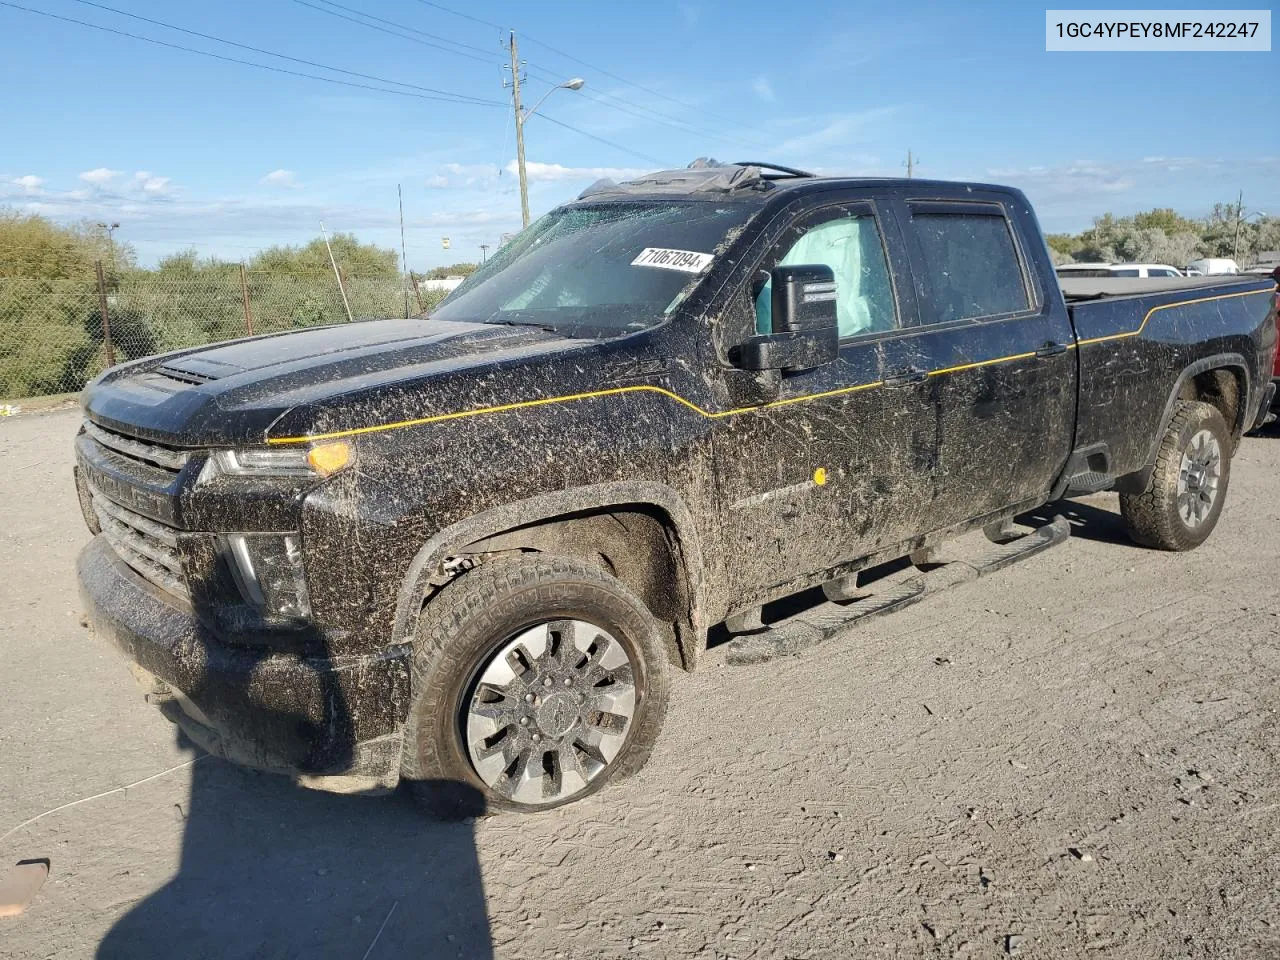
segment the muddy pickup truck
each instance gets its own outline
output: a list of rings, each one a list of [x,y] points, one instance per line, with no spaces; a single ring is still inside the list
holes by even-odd
[[[1132,539],[1149,547],[1186,551],[1207,538],[1224,508],[1233,449],[1269,406],[1276,339],[1275,284],[1268,279],[1093,280],[1063,294],[1029,202],[1016,189],[968,183],[825,178],[761,163],[671,170],[625,184],[600,183],[516,236],[428,316],[314,328],[171,353],[111,368],[85,390],[75,478],[92,539],[77,564],[90,624],[129,658],[153,702],[207,751],[328,789],[384,788],[405,780],[439,814],[538,810],[578,799],[642,765],[659,731],[675,669],[694,670],[714,626],[732,663],[801,651],[864,617],[900,607],[939,587],[928,553],[949,538],[984,528],[992,555],[959,571],[976,576],[1060,541],[1068,529],[1060,519],[1020,536],[1011,519],[1063,497],[1115,489]],[[930,569],[880,595],[859,590],[858,571],[909,555]],[[822,587],[827,600],[778,621],[775,601]]]

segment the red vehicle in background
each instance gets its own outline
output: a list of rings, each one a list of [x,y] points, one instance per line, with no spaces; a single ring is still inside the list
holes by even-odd
[[[1273,399],[1273,409],[1280,411],[1280,347],[1278,347],[1275,360],[1275,364],[1273,374],[1273,380],[1278,383],[1276,396]],[[1280,309],[1280,266],[1277,266],[1273,272],[1272,275],[1277,284],[1277,308]]]

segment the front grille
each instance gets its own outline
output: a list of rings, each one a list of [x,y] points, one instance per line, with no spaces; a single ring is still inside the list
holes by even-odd
[[[85,432],[99,444],[126,459],[163,469],[175,475],[185,466],[190,456],[190,452],[136,439],[106,429],[86,419],[83,425]]]
[[[90,485],[91,502],[103,534],[121,560],[150,582],[180,597],[189,598],[189,593],[183,573],[176,531],[161,524],[128,510],[106,497],[100,490]]]

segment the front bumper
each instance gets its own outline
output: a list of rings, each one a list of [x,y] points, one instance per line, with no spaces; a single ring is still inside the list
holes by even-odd
[[[305,785],[338,790],[392,786],[398,780],[401,736],[409,695],[409,664],[407,651],[389,651],[371,656],[307,657],[229,645],[180,601],[171,598],[127,568],[100,534],[82,552],[76,564],[82,602],[93,630],[119,648],[135,666],[135,673],[152,685],[151,696],[194,742],[214,755],[252,767],[299,776]]]

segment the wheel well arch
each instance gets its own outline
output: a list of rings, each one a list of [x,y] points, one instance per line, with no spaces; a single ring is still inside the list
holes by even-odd
[[[470,517],[437,533],[418,551],[400,587],[395,618],[394,643],[411,643],[421,611],[439,589],[491,556],[532,551],[574,556],[595,562],[638,594],[655,618],[673,663],[691,671],[705,643],[706,629],[701,547],[690,512],[676,493],[661,484],[627,482],[562,491],[507,505]]]
[[[1219,354],[1204,358],[1186,367],[1179,375],[1167,400],[1156,430],[1151,440],[1151,446],[1143,468],[1118,478],[1113,488],[1122,493],[1138,493],[1145,490],[1150,480],[1160,442],[1174,415],[1177,403],[1182,400],[1207,402],[1219,409],[1230,431],[1234,450],[1247,427],[1250,390],[1249,366],[1244,357],[1238,354]]]
[[[1184,374],[1179,387],[1178,399],[1205,402],[1217,407],[1234,438],[1242,435],[1248,424],[1244,422],[1247,414],[1248,376],[1246,369],[1242,364],[1214,366],[1195,373]]]

